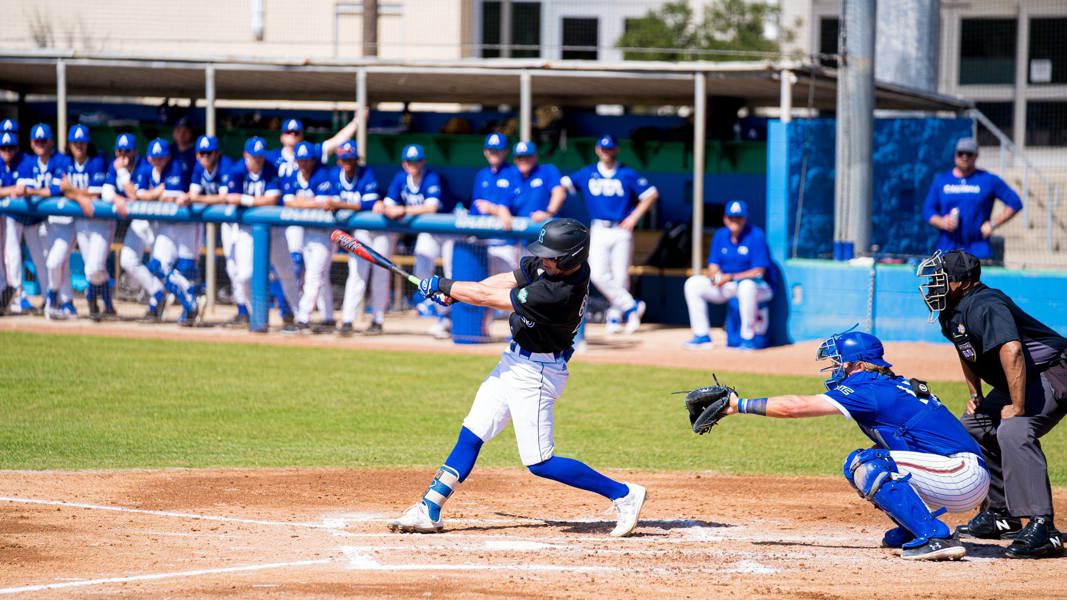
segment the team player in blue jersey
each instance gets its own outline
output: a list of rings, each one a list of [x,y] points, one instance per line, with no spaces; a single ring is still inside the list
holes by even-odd
[[[333,208],[356,211],[372,210],[379,200],[378,182],[372,169],[360,166],[357,146],[349,140],[337,148],[337,165],[330,173],[329,178],[333,186]],[[341,336],[351,336],[354,332],[353,324],[356,318],[358,308],[364,297],[369,277],[372,290],[371,297],[372,327],[375,322],[380,331],[388,301],[389,281],[389,271],[379,268],[372,268],[371,264],[350,254],[348,258],[348,271],[341,314],[341,326],[339,332]],[[360,242],[368,245],[383,256],[391,256],[396,238],[395,234],[385,231],[356,230],[352,233]]]
[[[855,421],[863,433],[875,443],[874,448],[853,450],[844,461],[843,475],[859,494],[885,513],[897,526],[885,533],[882,542],[885,547],[901,548],[904,560],[959,560],[967,552],[939,516],[943,511],[966,512],[979,505],[986,496],[990,479],[979,446],[950,411],[930,391],[924,382],[895,375],[883,357],[883,345],[877,337],[862,332],[850,330],[828,337],[819,347],[817,359],[832,361],[826,393],[814,395],[791,395],[751,399],[732,397],[725,414],[743,413],[780,418],[816,417],[840,414]]]
[[[61,247],[66,240],[74,240],[73,217],[49,216],[44,224],[38,225],[37,234],[43,237],[44,271],[38,270],[38,276],[42,291],[47,291],[44,309],[47,318],[60,319],[75,318],[77,314],[73,304],[73,291],[70,279],[69,264],[67,260],[51,262],[47,259],[53,246]],[[37,124],[31,130],[31,147],[38,160],[33,162],[34,186],[26,191],[27,197],[48,198],[60,195],[59,185],[70,158],[56,151],[51,128],[45,124]],[[51,281],[54,273],[58,281]]]
[[[988,239],[995,230],[1010,220],[1023,207],[1020,198],[1000,177],[976,167],[978,152],[977,141],[973,138],[962,138],[956,143],[954,168],[936,176],[928,193],[924,206],[923,217],[929,224],[940,231],[935,249],[944,252],[961,248],[979,259],[990,259],[994,256]],[[992,215],[994,203],[998,198],[1005,204],[1003,210],[996,216]]]
[[[707,302],[721,304],[737,297],[740,320],[741,349],[753,349],[754,335],[765,333],[768,326],[766,309],[760,311],[759,304],[770,300],[773,296],[772,288],[767,282],[767,273],[771,265],[769,248],[763,231],[747,222],[748,210],[747,203],[742,200],[733,200],[726,203],[723,220],[725,226],[715,232],[709,252],[706,274],[689,276],[684,287],[693,338],[683,345],[689,349],[712,348]]]
[[[566,191],[561,182],[562,177],[559,171],[553,164],[539,164],[537,146],[529,141],[519,141],[513,148],[514,168],[511,172],[512,180],[510,188],[511,197],[507,205],[512,216],[528,217],[536,222],[542,222],[553,217],[558,213],[566,198]]]
[[[4,266],[6,285],[0,297],[0,311],[21,314],[29,313],[34,311],[22,287],[23,279],[23,265],[22,242],[24,236],[33,263],[38,273],[45,273],[43,237],[38,231],[42,228],[43,219],[11,214],[3,218]],[[20,197],[25,196],[27,190],[35,185],[34,170],[36,158],[20,151],[17,136],[17,124],[10,120],[5,120],[3,125],[6,129],[0,135],[0,154],[3,160],[0,166],[0,195]]]
[[[101,197],[107,169],[102,158],[89,156],[89,129],[81,124],[73,126],[68,134],[69,163],[60,184],[61,194],[79,204],[85,217],[76,219],[75,226],[78,246],[83,259],[85,277],[88,283],[86,298],[89,306],[89,317],[95,320],[117,316],[110,296],[109,277],[106,264],[115,228],[115,221],[108,219],[93,219],[94,211],[93,201]],[[49,251],[48,264],[52,265],[55,251],[67,265],[61,269],[69,271],[70,243],[65,246],[55,244]],[[50,275],[56,273],[56,269],[50,269]],[[102,301],[104,305],[104,310],[99,309]]]
[[[131,133],[118,134],[115,144],[114,158],[108,170],[102,192],[102,199],[113,203],[120,214],[125,213],[127,201],[137,201],[137,191],[136,182],[142,170],[151,168],[146,161],[138,156],[136,139]],[[144,254],[152,249],[158,228],[158,222],[142,219],[132,219],[127,229],[120,254],[120,264],[127,276],[135,281],[149,298],[153,298],[162,288],[162,283],[155,278],[145,265]]]
[[[634,229],[658,198],[658,191],[646,178],[617,160],[619,147],[614,135],[604,135],[596,143],[598,162],[562,179],[562,184],[572,193],[578,192],[582,194],[591,219],[589,264],[592,271],[591,281],[610,303],[606,332],[611,333],[625,332],[630,335],[639,328],[645,308],[645,302],[634,299],[629,290],[629,270],[632,260]]]
[[[514,180],[513,167],[507,163],[508,147],[507,137],[499,133],[491,133],[486,137],[483,147],[483,154],[488,164],[477,172],[474,179],[471,202],[471,214],[497,215],[505,229],[510,228],[512,214],[509,205],[512,196],[511,187]],[[518,267],[519,247],[515,241],[504,239],[490,239],[485,241],[487,248],[489,275],[513,271]]]
[[[204,135],[199,137],[194,144],[196,163],[193,167],[188,196],[191,203],[210,205],[227,203],[225,197],[219,193],[226,173],[232,169],[232,161],[221,154],[217,137]],[[220,228],[227,273],[232,283],[236,270],[233,258],[233,243],[237,223],[222,223]],[[232,323],[247,325],[248,319],[247,308],[243,314],[239,310]],[[203,284],[200,280],[196,285],[198,297],[203,295]],[[197,230],[197,241],[202,240],[203,228]],[[247,301],[239,302],[235,299],[237,306],[247,305]],[[194,272],[199,281],[199,269]],[[198,265],[194,260],[193,268]],[[200,254],[198,246],[196,254]]]

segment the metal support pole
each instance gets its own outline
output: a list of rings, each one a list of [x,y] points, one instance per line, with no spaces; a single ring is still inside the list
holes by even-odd
[[[692,204],[693,212],[692,229],[691,266],[694,275],[701,272],[704,260],[703,244],[704,206],[704,189],[706,113],[706,75],[701,72],[695,74],[694,85],[694,120],[693,195]]]
[[[527,141],[531,140],[532,132],[532,88],[531,75],[528,70],[524,69],[520,73],[520,134],[521,140]]]
[[[365,69],[359,69],[357,72],[356,84],[357,120],[358,118],[357,137],[357,147],[360,158],[364,163],[366,162],[367,134],[367,110],[368,106],[367,91],[367,74]]]
[[[270,302],[269,289],[271,226],[263,224],[253,224],[252,228],[253,246],[253,266],[251,292],[250,328],[252,332],[264,333],[268,331]]]
[[[1031,225],[1029,212],[1028,208],[1030,204],[1030,165],[1029,161],[1024,161],[1023,179],[1022,186],[1022,200],[1023,206],[1022,208],[1024,223],[1027,229],[1029,229]]]
[[[59,152],[65,152],[66,146],[68,124],[67,119],[67,91],[66,68],[65,60],[57,60],[56,65],[56,84],[57,106],[57,122],[56,141]]]
[[[510,58],[512,51],[511,47],[512,45],[512,0],[501,0],[500,5],[500,57],[505,58]]]
[[[217,223],[206,223],[205,228],[205,237],[206,247],[204,276],[205,290],[205,308],[206,314],[214,314],[217,286],[216,251],[217,245],[216,241],[218,228]],[[216,136],[216,100],[215,69],[214,65],[208,65],[205,70],[205,134],[209,136]]]
[[[780,74],[781,81],[780,94],[780,119],[782,123],[789,123],[791,120],[791,114],[793,103],[792,87],[796,79],[792,72],[788,70],[783,70]]]

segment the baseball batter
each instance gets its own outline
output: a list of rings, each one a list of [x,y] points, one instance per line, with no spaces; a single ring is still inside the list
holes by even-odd
[[[84,218],[75,219],[75,229],[79,248],[83,259],[85,276],[89,285],[86,297],[89,307],[89,316],[94,320],[117,317],[110,295],[109,278],[106,264],[115,227],[115,220],[92,219],[94,212],[93,201],[101,197],[103,184],[106,178],[106,166],[100,157],[89,157],[88,152],[90,136],[88,127],[79,124],[72,127],[68,133],[68,146],[70,159],[60,184],[60,190],[64,196],[75,201],[81,206]],[[60,244],[53,245],[49,252],[50,280],[53,273],[60,278],[64,269],[69,271],[70,243],[65,247]],[[54,253],[59,256],[65,256],[66,266],[60,270],[52,269]],[[101,300],[104,304],[104,311],[99,310]],[[57,242],[66,240],[57,238]]]
[[[572,219],[551,220],[542,227],[538,240],[527,245],[533,256],[523,258],[517,271],[495,275],[480,282],[455,281],[435,275],[420,282],[420,292],[433,299],[439,291],[460,302],[512,312],[509,320],[513,337],[496,367],[480,387],[451,452],[421,499],[388,526],[392,531],[430,533],[444,531],[441,508],[471,472],[483,444],[497,436],[512,420],[521,461],[533,474],[598,494],[612,501],[617,514],[617,523],[610,535],[621,537],[632,534],[647,494],[643,486],[615,481],[574,459],[554,455],[554,404],[563,392],[569,377],[567,363],[573,351],[572,342],[587,304],[589,279],[589,233],[585,226]]]
[[[562,178],[562,185],[572,193],[580,190],[591,218],[591,244],[589,262],[592,272],[591,281],[610,303],[606,332],[611,333],[624,332],[631,335],[639,328],[645,309],[645,302],[634,299],[628,290],[630,281],[629,270],[632,260],[634,228],[658,198],[658,190],[643,176],[617,161],[619,147],[614,135],[603,135],[595,145],[599,162]]]
[[[38,270],[42,291],[46,292],[45,317],[59,319],[76,318],[77,314],[72,302],[74,293],[70,283],[69,260],[59,252],[66,246],[68,252],[74,237],[73,217],[49,216],[43,225],[35,231],[44,238],[43,249],[44,271]],[[25,192],[28,197],[48,198],[60,195],[59,185],[66,168],[69,158],[55,151],[54,141],[51,129],[47,124],[37,124],[31,130],[31,146],[37,158],[33,165],[35,186]],[[57,251],[53,261],[49,261],[48,257],[54,247]]]
[[[897,524],[883,536],[882,546],[902,549],[901,557],[908,560],[959,560],[967,552],[945,523],[936,517],[945,511],[966,512],[981,504],[991,481],[978,445],[951,412],[930,391],[924,382],[895,375],[883,357],[883,345],[877,337],[862,332],[850,330],[828,337],[819,347],[817,360],[830,360],[831,375],[826,381],[827,393],[815,395],[792,395],[749,399],[732,396],[723,414],[741,413],[780,418],[816,417],[840,414],[855,421],[863,433],[875,443],[874,448],[853,450],[844,460],[843,473],[850,485]]]
[[[32,312],[33,308],[22,291],[23,271],[21,242],[26,229],[26,242],[31,254],[31,258],[39,273],[43,273],[44,262],[42,240],[35,231],[43,221],[19,215],[4,216],[2,228],[5,287],[0,294],[0,311],[16,314]],[[21,152],[18,145],[17,128],[13,121],[5,120],[3,124],[7,129],[0,133],[0,156],[2,160],[0,167],[0,196],[24,196],[27,190],[36,184],[33,171],[34,157]]]

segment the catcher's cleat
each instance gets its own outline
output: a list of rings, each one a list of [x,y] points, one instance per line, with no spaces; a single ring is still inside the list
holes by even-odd
[[[390,531],[400,533],[441,533],[444,529],[443,520],[439,520],[435,521],[430,518],[427,507],[424,502],[419,501],[408,509],[398,518],[388,523],[388,527]]]
[[[896,527],[885,532],[881,543],[884,548],[895,548],[900,549],[905,544],[914,540],[915,538],[914,534],[902,527]]]
[[[966,556],[966,550],[957,538],[929,538],[925,544],[911,548],[904,547],[900,556],[906,560],[920,560],[933,561],[958,560]]]
[[[972,537],[983,539],[1010,539],[1015,537],[1023,528],[1021,520],[1008,514],[1004,511],[996,510],[988,510],[980,512],[967,523],[956,528],[956,535],[968,535]]]
[[[617,525],[609,534],[614,537],[626,537],[631,535],[637,524],[640,512],[646,499],[646,490],[642,485],[627,483],[629,491],[627,495],[613,501],[613,507],[617,515]]]
[[[1024,529],[1020,531],[1006,551],[1006,556],[1013,558],[1036,558],[1057,557],[1063,555],[1063,542],[1061,533],[1056,529],[1050,517],[1042,516],[1034,516]]]

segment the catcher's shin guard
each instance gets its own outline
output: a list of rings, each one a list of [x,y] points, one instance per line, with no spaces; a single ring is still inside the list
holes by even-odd
[[[442,465],[424,495],[423,501],[427,507],[430,518],[434,521],[439,521],[442,507],[451,496],[460,483],[459,473],[447,465]]]

